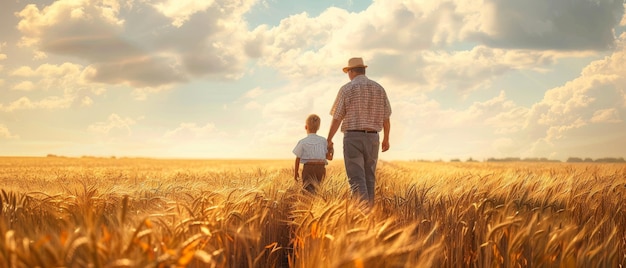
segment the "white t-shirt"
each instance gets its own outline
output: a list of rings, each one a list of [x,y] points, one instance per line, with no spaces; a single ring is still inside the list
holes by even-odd
[[[303,165],[309,161],[323,161],[327,163],[326,159],[327,147],[327,142],[326,138],[320,136],[314,133],[309,133],[307,136],[299,141],[293,151],[294,154],[301,159],[300,161]]]

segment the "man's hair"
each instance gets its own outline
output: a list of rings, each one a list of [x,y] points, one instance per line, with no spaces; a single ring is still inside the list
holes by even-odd
[[[319,116],[315,114],[312,114],[308,116],[306,120],[306,124],[310,133],[316,133],[319,129],[321,120]]]
[[[367,68],[363,67],[354,67],[356,68],[352,68],[351,71],[353,71],[358,74],[365,74],[365,69]]]

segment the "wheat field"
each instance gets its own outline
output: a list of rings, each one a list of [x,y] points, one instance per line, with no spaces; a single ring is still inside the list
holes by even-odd
[[[0,157],[0,267],[531,267],[623,267],[626,263],[626,165],[593,163],[460,163],[396,161],[379,163],[375,206],[369,209],[351,196],[341,161],[334,160],[327,168],[327,177],[316,196],[303,195],[299,186],[293,179],[292,160],[175,160],[116,158],[66,158],[62,157],[28,158]]]

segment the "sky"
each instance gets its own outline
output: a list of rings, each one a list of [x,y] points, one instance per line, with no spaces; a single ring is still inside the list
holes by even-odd
[[[570,157],[626,157],[626,20],[623,0],[455,0],[376,1],[208,0],[2,0],[0,11],[0,156],[89,156],[108,157],[294,159],[292,149],[306,134],[303,123],[309,114],[319,114],[323,123],[317,134],[327,137],[331,118],[329,111],[340,87],[350,80],[342,71],[350,57],[362,57],[368,66],[366,76],[384,86],[392,107],[390,140],[391,150],[380,154],[380,160],[460,160],[514,157],[565,160]],[[335,152],[342,152],[341,132],[334,136]]]

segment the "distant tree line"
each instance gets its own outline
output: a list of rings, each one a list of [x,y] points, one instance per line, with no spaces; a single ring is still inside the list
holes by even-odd
[[[626,160],[622,157],[617,158],[613,157],[607,157],[595,159],[590,158],[570,157],[565,161],[568,163],[626,163]],[[560,160],[556,160],[545,158],[530,158],[508,157],[505,158],[489,158],[483,161],[486,162],[561,162]],[[49,154],[45,157],[51,157],[66,158],[66,156],[61,156],[53,154]],[[481,162],[470,157],[465,162]],[[455,158],[450,160],[450,162],[462,162],[461,159]],[[106,157],[85,156],[80,157],[83,158],[104,158]],[[410,161],[423,162],[433,162],[428,160],[412,160]],[[116,156],[110,156],[111,159],[116,159]],[[441,160],[436,160],[435,162],[444,162]]]
[[[617,158],[611,157],[607,157],[595,159],[589,158],[570,157],[564,162],[571,163],[626,163],[626,160],[622,157]],[[529,158],[509,157],[504,158],[488,158],[482,162],[562,162],[561,160],[557,160],[545,158]],[[480,161],[470,157],[464,162],[480,162]],[[454,158],[449,161],[452,162],[463,162],[460,158]],[[426,160],[412,160],[419,162],[433,162]],[[437,160],[436,162],[442,162],[442,160]]]
[[[570,157],[564,162],[571,163],[579,163],[583,162],[592,163],[626,163],[626,160],[622,157],[617,158],[611,157],[607,157],[595,159],[589,158]],[[488,158],[485,162],[561,162],[560,160],[556,160],[545,158],[526,158],[522,159],[522,158],[509,157],[507,158]]]
[[[92,156],[86,155],[82,155],[84,156],[80,156],[80,158],[87,159],[104,158],[116,159],[117,158],[116,156],[104,157]],[[46,157],[51,158],[73,158],[71,157],[65,156],[53,154],[47,154]],[[77,157],[72,157],[75,158],[79,158]]]
[[[587,158],[572,157],[568,158],[566,162],[574,163],[585,162],[590,162],[609,163],[625,163],[626,161],[623,157],[617,158],[608,157],[595,159]]]
[[[522,158],[512,157],[508,157],[506,158],[489,158],[485,161],[488,162],[562,162],[558,160],[554,160],[546,158]]]

